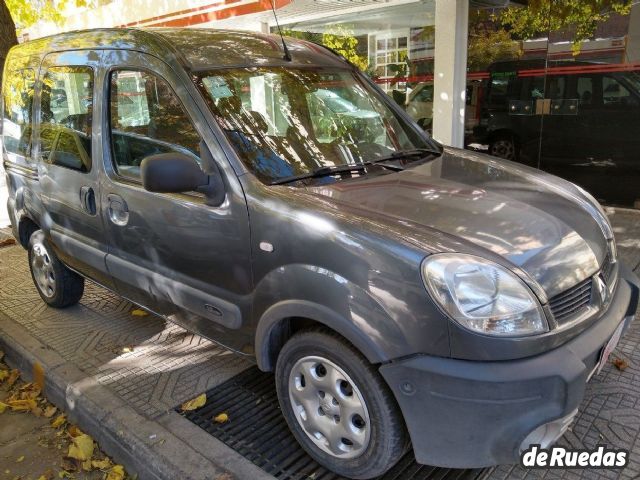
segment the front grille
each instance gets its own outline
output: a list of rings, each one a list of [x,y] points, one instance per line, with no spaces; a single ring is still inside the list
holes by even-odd
[[[589,305],[591,301],[593,279],[590,277],[575,286],[553,297],[549,302],[549,306],[557,322],[560,324],[576,313]]]

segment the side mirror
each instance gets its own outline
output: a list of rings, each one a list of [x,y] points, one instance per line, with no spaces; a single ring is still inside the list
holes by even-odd
[[[165,153],[163,154],[152,155],[143,159],[141,163],[141,176],[144,188],[150,192],[169,193],[176,193],[194,191],[209,184],[209,176],[202,171],[195,159],[187,155],[179,153]]]

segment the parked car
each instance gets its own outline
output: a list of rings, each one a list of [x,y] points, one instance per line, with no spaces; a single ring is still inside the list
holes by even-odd
[[[343,476],[370,479],[390,469],[411,446],[419,463],[451,467],[480,467],[518,461],[520,452],[531,444],[551,445],[574,419],[590,377],[607,363],[607,355],[633,320],[638,302],[640,280],[618,259],[612,229],[602,208],[587,192],[564,180],[514,163],[436,144],[408,115],[353,65],[326,49],[306,41],[287,39],[292,59],[284,57],[279,38],[256,33],[183,29],[107,29],[63,34],[13,47],[4,70],[3,117],[18,126],[2,133],[20,141],[3,143],[13,233],[26,250],[35,287],[46,304],[60,309],[80,302],[86,277],[145,308],[254,360],[260,369],[273,372],[281,410],[300,445],[321,464]],[[318,134],[318,117],[311,115],[309,97],[320,90],[339,86],[334,91],[361,110],[378,112],[385,130],[372,138],[356,128],[329,140]],[[64,118],[51,112],[49,84],[65,86]],[[63,162],[46,131],[69,132],[74,141],[65,143]]]
[[[579,184],[598,198],[613,203],[631,205],[640,198],[640,164],[636,155],[640,148],[640,76],[633,65],[629,67],[581,61],[570,62],[566,61],[551,62],[547,67],[544,60],[497,62],[491,66],[480,122],[467,142],[487,145],[489,154],[537,167]]]
[[[424,81],[416,84],[410,92],[405,103],[407,113],[426,131],[431,134],[433,121],[433,98],[434,88],[433,81]],[[483,83],[476,79],[468,79],[465,95],[465,132],[471,133],[474,127],[478,125],[479,117],[479,102],[482,96]]]

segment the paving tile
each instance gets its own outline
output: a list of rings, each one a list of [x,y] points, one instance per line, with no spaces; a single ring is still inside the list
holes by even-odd
[[[47,307],[38,296],[29,274],[25,251],[19,246],[0,248],[0,310],[27,329],[30,333],[101,384],[111,388],[142,415],[153,419],[205,390],[223,382],[252,365],[247,360],[232,354],[210,341],[189,332],[156,316],[136,317],[129,315],[133,305],[116,295],[87,281],[84,295],[79,305],[61,311]],[[133,352],[123,352],[123,347],[133,346]]]

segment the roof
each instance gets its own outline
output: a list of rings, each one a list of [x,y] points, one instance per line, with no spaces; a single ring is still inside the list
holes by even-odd
[[[49,52],[84,49],[117,49],[141,51],[166,60],[172,56],[189,69],[196,70],[230,66],[271,66],[286,65],[291,67],[308,65],[327,66],[345,66],[345,61],[325,48],[311,42],[286,37],[287,46],[292,56],[292,62],[285,61],[281,38],[275,35],[244,31],[176,28],[170,29],[150,29],[120,28],[118,29],[101,29],[77,31],[59,34],[24,43],[12,48],[12,56],[41,56]]]

